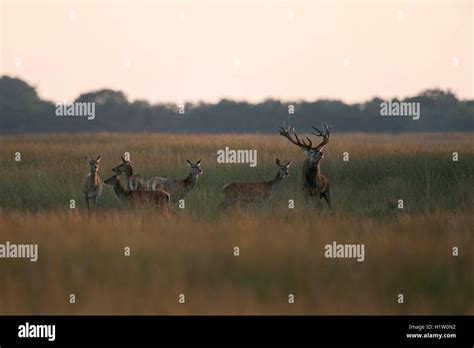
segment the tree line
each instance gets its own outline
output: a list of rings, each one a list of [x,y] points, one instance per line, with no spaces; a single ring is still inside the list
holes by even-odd
[[[292,102],[270,99],[254,104],[246,102],[223,99],[214,104],[202,102],[177,105],[168,103],[152,104],[143,100],[129,101],[123,92],[109,89],[103,89],[82,94],[73,102],[82,103],[95,103],[95,116],[92,120],[85,117],[57,117],[55,103],[47,100],[42,100],[34,87],[19,79],[2,75],[0,79],[0,134],[62,132],[162,132],[219,133],[274,133],[283,123],[290,124],[298,130],[309,129],[311,125],[320,125],[323,121],[330,124],[339,132],[407,132],[464,131],[474,131],[474,100],[460,100],[451,92],[438,89],[428,89],[415,96],[401,100],[392,99],[389,103],[419,103],[420,107],[419,119],[415,120],[409,117],[381,117],[381,105],[388,101],[375,97],[363,103],[347,104],[338,100],[296,101]]]

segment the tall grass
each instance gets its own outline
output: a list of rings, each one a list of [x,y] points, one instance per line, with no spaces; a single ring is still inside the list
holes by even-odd
[[[473,225],[474,141],[470,134],[384,135],[335,135],[325,151],[321,169],[331,182],[334,211],[329,211],[323,204],[305,205],[300,192],[303,155],[282,137],[264,135],[61,135],[0,137],[0,242],[39,243],[39,262],[14,259],[0,259],[0,314],[403,314],[474,314],[474,279],[471,271],[474,255],[471,249]],[[186,208],[167,218],[151,210],[126,210],[109,187],[104,190],[99,207],[87,212],[82,201],[81,182],[89,167],[82,157],[102,154],[101,175],[105,179],[125,151],[130,152],[135,171],[147,178],[154,176],[186,177],[187,171],[186,158],[195,161],[202,157],[204,174],[186,200]],[[221,215],[215,210],[222,197],[221,186],[232,180],[268,180],[276,174],[274,159],[295,160],[289,176],[282,184],[271,201],[243,207]],[[217,164],[217,150],[225,147],[258,149],[258,165],[255,169],[243,164]],[[324,245],[332,242],[365,244],[365,261],[324,258]],[[405,209],[399,210],[391,203],[404,199]],[[69,199],[77,199],[78,209],[69,209]],[[179,293],[186,294],[186,304],[178,304]],[[296,304],[288,304],[288,293],[295,294]],[[22,162],[13,162],[16,151],[21,152]],[[459,152],[459,163],[451,160],[453,151]],[[68,303],[70,293],[76,294],[77,303]],[[295,199],[295,209],[288,209],[288,199]],[[451,256],[454,245],[460,248],[458,257]],[[396,302],[399,293],[405,296],[404,305]],[[343,152],[349,152],[350,162],[342,161]],[[131,247],[131,257],[124,256],[125,246]],[[232,255],[235,246],[240,247],[240,257]]]
[[[471,247],[474,215],[466,213],[406,214],[384,219],[372,218],[362,219],[337,215],[306,214],[300,210],[263,219],[259,214],[244,212],[223,216],[214,221],[197,221],[188,216],[164,218],[152,212],[127,212],[111,210],[94,213],[78,212],[1,212],[2,240],[20,243],[39,243],[39,260],[35,263],[17,259],[1,259],[0,313],[5,314],[474,314],[472,265],[474,257]],[[341,243],[365,243],[365,262],[358,262],[354,259],[324,259],[324,246],[334,241]],[[460,247],[460,257],[452,256],[452,246]],[[178,294],[186,295],[186,304],[178,304]],[[397,304],[397,294],[404,294],[405,304]],[[68,304],[70,293],[76,294],[76,304]],[[295,304],[288,304],[289,293],[295,294]],[[131,256],[124,256],[124,249],[131,247]],[[240,256],[234,256],[235,246],[240,247]]]
[[[267,180],[273,177],[278,169],[273,162],[277,157],[283,160],[294,160],[290,175],[280,187],[270,205],[286,209],[288,199],[295,199],[297,207],[302,205],[301,184],[303,154],[294,146],[281,137],[261,135],[134,135],[103,134],[99,135],[60,135],[9,137],[1,137],[0,178],[0,208],[23,210],[68,209],[70,199],[75,199],[80,206],[84,206],[81,183],[88,170],[88,165],[83,159],[83,155],[94,156],[101,153],[103,157],[100,174],[104,180],[111,174],[111,168],[120,162],[120,156],[125,152],[130,152],[135,172],[147,178],[161,176],[184,178],[188,171],[185,159],[195,160],[202,158],[204,173],[200,178],[195,189],[186,200],[186,210],[195,217],[206,218],[214,214],[216,205],[223,199],[221,188],[225,183],[235,180]],[[401,198],[411,212],[455,211],[472,208],[473,201],[474,163],[474,136],[463,134],[402,135],[357,135],[334,135],[332,142],[325,148],[325,157],[322,162],[322,171],[330,180],[335,209],[342,212],[369,215],[380,212],[388,203]],[[226,147],[241,149],[256,149],[258,153],[258,165],[254,169],[245,164],[217,164],[217,150]],[[108,186],[101,199],[101,206],[105,209],[120,206],[112,190]],[[14,152],[22,152],[22,162],[13,162]],[[452,162],[453,151],[459,152],[460,162]],[[343,152],[348,152],[351,159],[347,162],[342,160]]]

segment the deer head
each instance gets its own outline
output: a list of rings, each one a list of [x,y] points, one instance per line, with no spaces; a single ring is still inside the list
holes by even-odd
[[[186,161],[188,165],[190,168],[191,173],[194,177],[198,177],[199,175],[203,174],[203,170],[201,168],[201,159],[194,164],[191,161],[187,160]]]
[[[125,160],[125,158],[123,157],[121,157],[122,161],[122,163],[112,169],[113,172],[115,173],[122,172],[126,172],[131,166],[130,161]]]
[[[316,146],[314,148],[310,138],[306,136],[305,139],[300,140],[300,139],[293,128],[292,132],[290,126],[286,127],[280,127],[279,131],[281,136],[283,136],[289,140],[292,143],[302,149],[304,153],[308,158],[311,163],[317,163],[323,158],[324,154],[322,150],[325,145],[329,142],[330,131],[331,127],[328,125],[322,126],[322,131],[313,126],[312,128],[316,131],[311,134],[318,136],[323,138],[321,142]],[[295,138],[293,140],[292,134]]]
[[[292,161],[287,162],[286,164],[282,164],[280,160],[278,159],[276,159],[276,163],[278,167],[279,165],[279,173],[278,175],[279,177],[284,179],[285,178],[289,175],[289,167],[291,166],[292,162]]]
[[[101,160],[101,155],[99,155],[94,161],[86,156],[85,155],[85,160],[89,163],[90,167],[90,171],[94,173],[98,172],[99,168],[99,164]]]
[[[105,184],[109,185],[114,186],[119,182],[120,178],[120,176],[121,172],[119,171],[114,174],[109,178],[105,180],[104,181]]]

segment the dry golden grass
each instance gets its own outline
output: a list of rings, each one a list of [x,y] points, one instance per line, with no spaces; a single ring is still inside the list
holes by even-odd
[[[164,218],[152,213],[111,211],[91,214],[83,212],[1,213],[2,239],[19,242],[38,243],[40,252],[38,263],[23,260],[5,259],[0,264],[3,281],[0,290],[0,312],[4,314],[374,314],[474,314],[472,265],[474,258],[471,248],[474,217],[470,214],[443,213],[419,216],[403,215],[382,221],[372,218],[360,219],[328,214],[305,216],[295,210],[268,220],[249,213],[226,216],[211,222],[197,222],[188,216]],[[324,259],[324,245],[333,241],[365,244],[365,261],[360,263],[353,259]],[[77,294],[77,304],[68,304],[69,293]],[[452,257],[452,246],[460,246],[460,257]],[[396,297],[401,292],[405,297],[405,305],[397,304]],[[288,304],[288,293],[296,294],[296,304]],[[180,292],[186,295],[186,305],[177,303]],[[131,247],[131,257],[124,256],[125,246]],[[240,257],[233,256],[234,246],[240,247]]]
[[[39,261],[1,259],[0,313],[5,314],[474,314],[474,291],[472,235],[474,229],[473,194],[474,142],[471,134],[391,135],[334,135],[321,168],[333,185],[334,211],[330,212],[323,206],[304,206],[300,196],[300,174],[303,155],[279,137],[256,135],[106,135],[50,135],[0,138],[2,150],[0,157],[0,243],[39,243]],[[126,211],[109,188],[104,191],[100,207],[87,212],[81,199],[80,182],[88,167],[81,159],[83,155],[104,155],[101,172],[104,179],[125,151],[131,152],[136,171],[147,177],[159,174],[182,177],[186,174],[185,158],[195,161],[202,156],[204,174],[186,201],[186,209],[169,218],[151,211]],[[234,180],[270,179],[276,172],[275,157],[296,162],[272,201],[225,214],[217,214],[215,207],[223,197],[220,190],[224,183]],[[216,150],[225,147],[258,149],[258,166],[216,164]],[[365,243],[365,261],[324,258],[324,245],[333,243]],[[406,207],[402,212],[386,204],[398,198],[405,199]],[[68,204],[71,198],[78,199],[78,208],[70,211]],[[453,151],[460,152],[460,161],[454,164],[450,158]],[[296,200],[296,209],[289,210],[286,201],[291,198]],[[22,152],[22,162],[13,163],[13,153]],[[341,162],[344,151],[350,152],[350,163]],[[186,305],[177,303],[180,292],[186,295]],[[398,293],[404,293],[405,304],[396,303]],[[288,293],[295,294],[296,304],[288,304]],[[451,256],[454,245],[460,248],[459,257]],[[77,296],[75,305],[68,302],[71,292]],[[125,246],[131,247],[131,257],[124,256]],[[233,256],[234,246],[240,247],[240,257]]]

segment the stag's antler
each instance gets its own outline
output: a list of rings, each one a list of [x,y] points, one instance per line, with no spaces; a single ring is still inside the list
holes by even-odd
[[[289,140],[292,143],[304,149],[309,150],[312,148],[312,142],[307,136],[306,138],[308,142],[307,144],[305,140],[300,140],[297,134],[294,129],[294,127],[292,132],[295,138],[294,140],[291,136],[290,129],[292,127],[288,126],[286,129],[283,125],[283,127],[280,127],[279,131],[281,136],[283,136]]]
[[[326,124],[324,128],[324,126],[322,126],[322,131],[313,126],[312,128],[318,133],[313,132],[312,134],[314,135],[323,137],[323,139],[319,145],[317,145],[315,149],[320,150],[329,142],[330,132],[331,126],[330,126]]]

